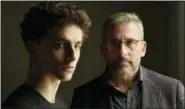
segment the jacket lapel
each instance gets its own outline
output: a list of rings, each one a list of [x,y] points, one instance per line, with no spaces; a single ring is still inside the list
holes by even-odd
[[[107,91],[108,82],[106,73],[103,73],[100,77],[99,81],[100,79],[99,83],[96,84],[98,85],[100,90],[99,91],[95,96],[96,96],[95,100],[94,101],[95,105],[94,103],[95,108],[109,109],[113,109],[112,108],[111,98],[110,98],[108,90]]]
[[[161,89],[154,84],[152,78],[149,73],[147,69],[141,66],[140,68],[140,72],[142,72],[143,80],[141,88],[141,92],[142,102],[141,100],[142,106],[141,104],[142,108],[142,109],[151,108],[158,108],[158,105],[160,101],[161,91]],[[112,104],[111,99],[106,89],[106,84],[107,86],[106,80],[107,82],[106,78],[106,75],[104,74],[102,75],[100,80],[103,80],[99,83],[103,83],[101,85],[102,90],[100,91],[98,95],[99,95],[96,100],[98,107],[110,109],[114,109],[113,108]]]
[[[161,89],[155,85],[151,79],[153,77],[150,77],[146,69],[142,67],[141,69],[142,69],[143,78],[142,89],[141,87],[142,91],[142,96],[141,94],[142,98],[142,107],[143,109],[150,108],[158,108],[158,103],[161,101],[159,101],[160,99]]]
[[[100,108],[102,108],[106,109],[104,108],[108,109],[112,109],[112,106],[111,99],[107,92],[103,92],[105,93],[102,93],[101,97],[99,97],[99,100],[98,100],[100,104],[99,105]]]

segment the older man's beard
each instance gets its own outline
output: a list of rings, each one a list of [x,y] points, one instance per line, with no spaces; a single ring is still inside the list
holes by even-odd
[[[134,74],[133,74],[135,70],[135,69],[131,62],[128,58],[122,58],[117,60],[113,63],[108,65],[109,69],[110,73],[109,71],[110,75],[115,76],[122,76],[125,80],[129,80],[132,79],[132,78]]]

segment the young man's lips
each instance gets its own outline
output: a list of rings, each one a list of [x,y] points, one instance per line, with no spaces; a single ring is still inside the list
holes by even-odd
[[[62,69],[74,69],[76,67],[72,66],[61,66]]]

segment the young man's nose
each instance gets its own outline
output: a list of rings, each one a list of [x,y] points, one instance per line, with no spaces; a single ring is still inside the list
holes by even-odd
[[[65,51],[67,51],[66,56],[66,57],[68,61],[72,61],[75,60],[75,49],[73,47],[69,47],[68,50]]]

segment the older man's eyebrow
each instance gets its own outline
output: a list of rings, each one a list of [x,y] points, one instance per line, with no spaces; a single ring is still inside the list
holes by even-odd
[[[108,39],[109,40],[121,41],[123,41],[117,38],[113,38],[115,37]],[[129,38],[124,38],[124,40],[137,40],[139,39]]]
[[[116,38],[111,38],[107,40],[118,41],[122,41]]]

